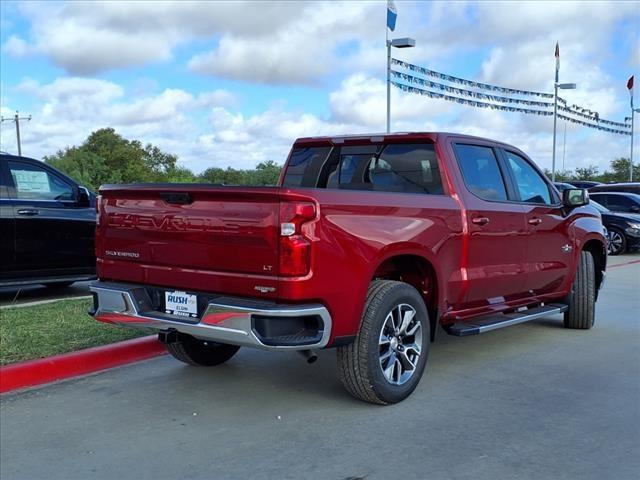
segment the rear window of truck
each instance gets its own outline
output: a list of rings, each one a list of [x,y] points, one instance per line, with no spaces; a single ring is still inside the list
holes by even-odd
[[[442,181],[433,144],[391,144],[384,146],[372,146],[324,147],[296,148],[292,151],[282,186],[289,187],[323,188],[382,191],[406,193],[443,194]]]

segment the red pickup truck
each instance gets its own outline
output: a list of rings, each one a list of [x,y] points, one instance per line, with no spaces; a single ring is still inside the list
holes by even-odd
[[[509,145],[487,139],[444,133],[399,134],[305,138],[295,141],[277,187],[254,188],[192,184],[107,185],[100,189],[96,238],[98,281],[90,286],[94,296],[93,316],[100,321],[156,332],[175,358],[192,365],[218,365],[230,359],[242,345],[271,350],[299,350],[312,362],[317,349],[336,347],[339,375],[348,392],[364,401],[382,404],[399,402],[413,392],[425,369],[429,347],[439,324],[448,334],[461,336],[476,334],[562,312],[566,328],[590,329],[594,323],[594,305],[606,273],[606,240],[599,213],[589,205],[586,190],[565,190],[563,198],[525,153]]]

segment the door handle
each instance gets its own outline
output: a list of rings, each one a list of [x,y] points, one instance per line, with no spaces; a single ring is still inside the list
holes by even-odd
[[[17,209],[17,214],[20,215],[27,216],[31,216],[38,215],[39,211],[36,209],[19,209],[18,211]]]
[[[491,220],[487,217],[475,217],[471,220],[473,224],[480,225],[485,225],[489,223],[490,221]]]
[[[535,217],[537,218],[532,218],[528,220],[528,223],[531,225],[538,225],[542,223],[542,219]]]

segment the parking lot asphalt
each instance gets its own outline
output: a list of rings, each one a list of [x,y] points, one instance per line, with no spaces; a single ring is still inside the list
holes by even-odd
[[[0,408],[0,479],[26,479],[324,479],[604,479],[637,479],[640,472],[640,263],[628,264],[640,258],[637,254],[612,259],[605,288],[597,305],[596,326],[590,331],[563,330],[560,315],[472,337],[450,337],[441,332],[431,350],[426,375],[412,396],[398,405],[384,407],[369,405],[352,399],[338,383],[334,351],[321,352],[317,363],[308,366],[299,355],[242,349],[228,364],[212,368],[190,368],[167,356],[88,377],[2,397]]]

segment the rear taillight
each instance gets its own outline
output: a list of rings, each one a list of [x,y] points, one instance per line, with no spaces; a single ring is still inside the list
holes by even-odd
[[[96,226],[99,226],[100,222],[100,209],[101,199],[102,199],[101,195],[97,195],[95,199],[96,220]]]
[[[279,273],[283,276],[304,276],[310,271],[311,244],[303,233],[303,225],[316,217],[316,212],[315,205],[311,203],[301,202],[285,202],[280,205],[280,240],[279,263]]]
[[[95,198],[96,220],[96,224],[94,240],[94,253],[96,257],[100,256],[101,247],[100,243],[101,241],[99,225],[100,227],[100,211],[102,198],[100,194]]]

